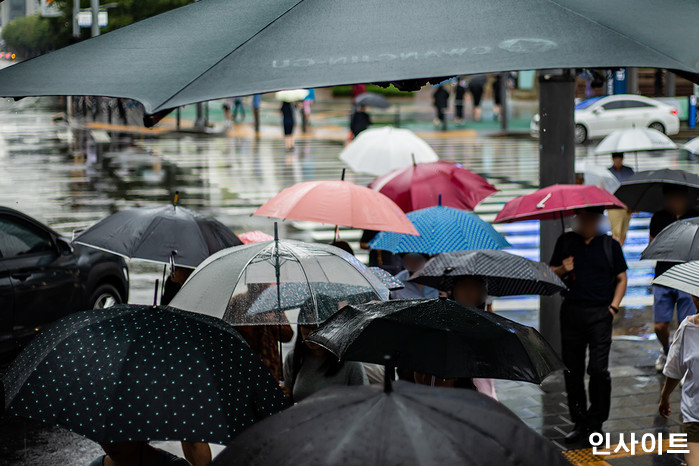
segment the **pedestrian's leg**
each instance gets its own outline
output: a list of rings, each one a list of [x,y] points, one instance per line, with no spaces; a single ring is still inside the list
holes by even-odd
[[[576,428],[585,426],[587,419],[587,400],[584,383],[585,372],[586,340],[586,334],[581,316],[584,309],[565,303],[561,307],[561,326],[562,360],[568,370],[564,374],[569,410],[572,421],[576,424]]]
[[[254,107],[252,111],[253,111],[254,130],[256,134],[259,134],[260,130],[260,119],[259,121],[260,115],[260,111],[258,107]]]
[[[609,417],[611,393],[611,377],[608,369],[610,348],[611,350],[613,316],[607,308],[603,308],[595,314],[606,313],[601,319],[588,324],[589,360],[587,371],[590,377],[588,391],[589,391],[590,405],[588,412],[588,420],[591,431],[601,432],[602,425]]]
[[[656,363],[656,369],[660,366],[661,358],[663,364],[669,348],[669,324],[672,320],[674,312],[675,301],[674,292],[669,288],[657,285],[653,285],[653,289],[654,301],[653,305],[654,327],[656,335],[663,349],[663,353]],[[662,370],[662,366],[661,368],[657,370]]]

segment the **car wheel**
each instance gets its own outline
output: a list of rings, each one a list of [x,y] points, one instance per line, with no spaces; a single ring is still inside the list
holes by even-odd
[[[113,286],[109,284],[102,284],[95,289],[92,294],[89,301],[91,309],[101,309],[113,306],[122,303],[122,299],[117,289]]]
[[[575,143],[580,144],[584,143],[587,139],[587,130],[584,125],[580,124],[576,124],[575,127],[575,131],[574,135],[575,139]]]
[[[652,122],[648,127],[652,129],[654,129],[664,134],[666,133],[665,127],[662,123],[658,122]]]

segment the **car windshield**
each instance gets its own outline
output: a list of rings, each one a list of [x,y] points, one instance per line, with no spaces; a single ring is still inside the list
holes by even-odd
[[[575,109],[578,110],[584,109],[589,107],[602,98],[600,97],[593,97],[595,98],[590,98],[583,101],[575,105]]]

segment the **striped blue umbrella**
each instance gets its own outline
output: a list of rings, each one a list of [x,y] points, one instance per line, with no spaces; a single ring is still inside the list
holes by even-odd
[[[454,251],[482,249],[500,249],[510,246],[506,239],[489,224],[473,213],[440,205],[407,213],[408,217],[421,235],[417,236],[386,232],[379,233],[369,244],[372,249],[386,250],[395,253],[415,253],[436,254]]]

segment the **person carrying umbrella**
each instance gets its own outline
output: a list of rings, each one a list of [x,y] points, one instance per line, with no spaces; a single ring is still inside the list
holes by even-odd
[[[280,112],[282,116],[282,120],[284,136],[285,146],[287,152],[292,151],[294,147],[294,128],[295,124],[294,109],[294,104],[286,101],[281,104]]]
[[[696,310],[692,302],[691,296],[685,292],[659,285],[653,285],[653,294],[654,298],[653,307],[654,329],[659,342],[662,346],[662,351],[656,361],[656,369],[661,372],[665,365],[669,348],[669,338],[670,334],[669,327],[673,317],[675,307],[677,307],[677,319],[680,324],[687,316],[695,314]],[[686,186],[666,184],[662,189],[664,204],[664,209],[654,213],[651,219],[649,231],[649,244],[666,227],[677,220],[691,218],[699,216],[699,211],[692,206],[690,195],[690,189]],[[673,262],[657,261],[655,269],[655,277],[658,277],[672,266]]]
[[[442,131],[446,131],[447,127],[447,123],[445,111],[448,105],[449,93],[446,89],[444,85],[438,85],[436,89],[433,94],[433,103],[435,108],[436,116],[434,122],[435,126],[440,126]]]
[[[454,101],[455,111],[455,123],[459,124],[463,122],[464,116],[464,102],[468,86],[467,81],[463,78],[458,78],[455,85],[455,97]]]
[[[367,112],[367,106],[360,105],[355,107],[351,115],[350,120],[350,131],[347,138],[347,143],[351,142],[358,134],[367,129],[371,126],[372,122],[370,115]]]
[[[391,291],[391,299],[406,299],[437,298],[440,292],[434,288],[417,283],[407,281],[412,275],[422,269],[429,258],[429,255],[417,253],[402,253],[401,256],[404,269],[394,276],[404,283],[404,288],[399,290]]]
[[[565,438],[567,443],[574,443],[596,432],[602,432],[602,425],[609,415],[611,392],[611,379],[608,368],[609,354],[611,347],[612,324],[626,290],[627,280],[626,272],[627,266],[620,244],[608,235],[598,233],[603,216],[604,209],[600,207],[590,207],[577,210],[574,231],[561,235],[557,240],[549,266],[567,285],[568,291],[563,293],[564,299],[561,309],[562,358],[569,371],[565,373],[565,382],[571,419],[576,423],[573,429]],[[590,379],[588,387],[590,401],[589,408],[584,387],[586,351],[590,351],[587,369]]]
[[[618,241],[623,247],[629,227],[631,215],[630,209],[614,209],[608,211],[609,219],[611,226],[612,237]],[[634,174],[634,170],[630,167],[623,164],[624,156],[624,152],[614,152],[612,155],[612,166],[608,169],[619,182],[623,182]]]

